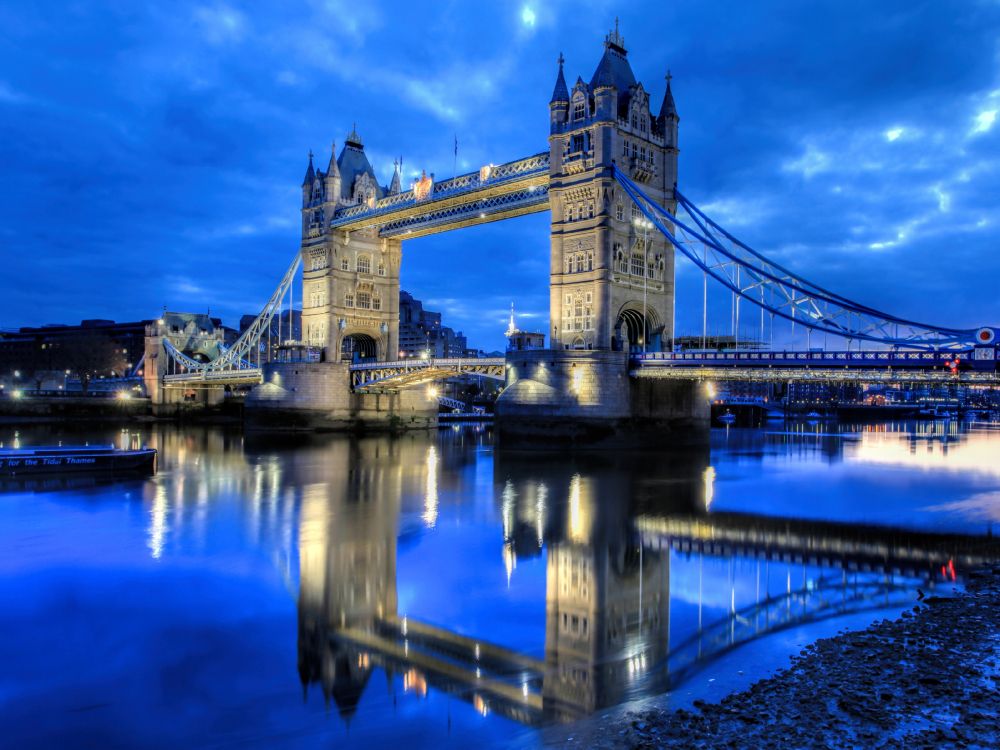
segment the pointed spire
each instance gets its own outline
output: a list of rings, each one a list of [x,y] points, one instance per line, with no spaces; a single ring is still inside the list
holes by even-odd
[[[511,302],[511,309],[508,327],[505,334],[508,338],[519,332],[515,321],[514,304],[515,303]]]
[[[310,149],[309,154],[309,161],[307,170],[303,182],[303,186],[310,186],[315,178],[315,172],[313,164],[313,153]]]
[[[559,102],[569,102],[569,95],[563,72],[564,58],[561,52],[558,59],[558,64],[559,68],[556,82],[550,103],[551,104]]]
[[[352,126],[352,131],[348,135],[346,139],[346,145],[350,146],[354,146],[358,148],[363,148],[363,143],[357,131],[355,122]]]
[[[605,42],[605,47],[611,47],[624,54],[626,52],[624,44],[624,40],[619,31],[619,18],[616,16],[614,31],[609,33],[606,37]]]
[[[394,173],[389,188],[389,195],[395,195],[401,192],[400,164],[400,160],[394,160]]]
[[[665,77],[666,81],[666,89],[664,98],[659,113],[659,119],[664,120],[669,117],[677,117],[677,112],[671,88],[672,73],[668,70]]]
[[[337,163],[336,150],[336,143],[335,140],[331,142],[331,155],[326,174],[327,178],[338,176],[339,178],[339,168]]]

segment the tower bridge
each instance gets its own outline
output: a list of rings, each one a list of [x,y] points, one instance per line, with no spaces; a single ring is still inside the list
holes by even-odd
[[[633,73],[624,40],[617,27],[606,36],[598,64],[588,79],[578,75],[570,86],[561,54],[550,100],[548,150],[439,181],[425,173],[404,191],[399,161],[388,185],[380,184],[355,127],[323,168],[309,159],[302,185],[301,245],[289,269],[257,320],[230,350],[207,362],[155,335],[150,336],[146,361],[161,361],[147,376],[147,386],[163,397],[180,389],[258,383],[247,401],[248,413],[264,415],[272,425],[287,420],[330,427],[389,422],[398,427],[433,424],[437,407],[413,387],[460,371],[454,363],[399,364],[399,282],[404,240],[546,210],[550,213],[548,350],[509,352],[504,364],[480,362],[477,373],[506,380],[496,411],[502,436],[586,439],[645,428],[677,438],[708,429],[708,404],[697,382],[707,377],[735,379],[859,379],[997,383],[997,327],[962,329],[911,321],[837,294],[778,264],[725,230],[678,188],[679,116],[668,72],[659,103]],[[732,297],[736,322],[747,303],[770,319],[845,342],[842,352],[744,352],[710,355],[675,351],[675,259],[678,254]],[[295,281],[301,284],[302,340],[281,339],[276,362],[272,322],[286,304],[294,308]]]

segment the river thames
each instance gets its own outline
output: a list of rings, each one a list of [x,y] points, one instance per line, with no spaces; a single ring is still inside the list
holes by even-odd
[[[509,450],[496,446],[490,426],[470,425],[399,436],[254,439],[226,429],[159,425],[108,429],[0,428],[2,444],[145,443],[159,450],[159,472],[152,478],[110,482],[3,483],[0,510],[0,729],[9,747],[385,746],[403,743],[409,748],[453,746],[522,747],[563,738],[576,720],[647,703],[684,707],[696,699],[717,700],[788,664],[788,658],[816,639],[899,614],[926,592],[951,593],[1000,516],[1000,430],[993,424],[927,421],[895,424],[790,423],[761,429],[713,429],[709,448],[676,452],[666,447],[608,454]]]

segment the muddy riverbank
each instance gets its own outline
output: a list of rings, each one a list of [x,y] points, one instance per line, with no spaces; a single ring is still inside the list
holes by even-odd
[[[862,631],[822,639],[802,651],[785,670],[715,704],[696,701],[694,709],[673,711],[653,707],[591,722],[557,744],[564,747],[631,748],[685,747],[746,748],[858,747],[863,748],[1000,748],[1000,569],[999,565],[970,574],[965,591],[950,597],[928,597],[895,620],[883,620]]]

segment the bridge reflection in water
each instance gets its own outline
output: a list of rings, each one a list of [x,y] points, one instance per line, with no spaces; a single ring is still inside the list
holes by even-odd
[[[403,690],[422,695],[432,688],[460,697],[484,714],[496,713],[530,725],[574,719],[632,697],[675,689],[712,661],[749,641],[792,627],[852,613],[905,607],[914,601],[916,586],[928,587],[985,557],[977,540],[847,525],[710,513],[714,476],[706,452],[602,456],[495,451],[493,470],[494,499],[502,519],[502,557],[509,578],[519,561],[545,554],[545,642],[524,652],[456,632],[445,623],[417,620],[398,610],[397,547],[406,486],[423,487],[423,524],[433,527],[438,513],[440,462],[469,461],[470,451],[451,451],[447,442],[361,440],[295,471],[314,474],[303,490],[299,531],[299,672],[305,690],[315,683],[346,719],[352,716],[376,667],[402,678]],[[696,618],[675,643],[671,637],[671,560],[699,569]],[[723,560],[755,567],[755,591],[737,593],[737,582],[701,581],[702,565]],[[713,601],[729,599],[728,611],[701,605],[709,592]]]

